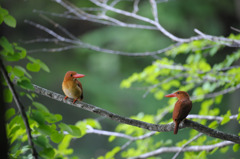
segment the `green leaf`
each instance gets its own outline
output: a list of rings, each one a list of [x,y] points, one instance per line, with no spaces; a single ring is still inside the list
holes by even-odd
[[[27,93],[26,95],[32,102],[33,100],[33,99],[31,95]]]
[[[108,140],[110,142],[112,142],[116,137],[117,136],[113,136],[113,135],[109,137]]]
[[[21,148],[21,154],[22,154],[31,149],[32,148],[28,145],[24,146]]]
[[[62,130],[62,131],[66,131],[73,136],[80,137],[81,136],[81,132],[79,128],[77,126],[73,125],[69,125],[62,123],[60,123],[59,126]]]
[[[210,154],[214,154],[219,148],[220,147],[218,147],[214,148],[213,150],[211,150]]]
[[[38,59],[36,59],[30,56],[27,56],[27,57],[32,63],[36,65],[35,68],[36,66],[39,67],[39,70],[35,72],[38,72],[40,69],[41,67],[44,71],[49,72],[50,72],[50,71],[47,65],[40,60]],[[28,66],[31,67],[33,66]]]
[[[49,72],[50,72],[50,70],[46,64],[39,60],[37,60],[37,62],[44,71]]]
[[[12,72],[12,66],[8,65],[6,67],[7,72],[10,73]]]
[[[212,56],[216,54],[220,47],[220,45],[218,45],[214,47],[210,49],[209,55],[210,54]]]
[[[225,146],[227,147],[222,147],[220,150],[220,152],[224,154],[228,151],[229,147],[230,146]]]
[[[87,125],[89,125],[94,128],[101,129],[101,127],[100,123],[96,120],[89,118],[87,119],[85,119]]]
[[[80,137],[81,136],[81,132],[79,128],[74,125],[69,125],[70,129],[71,127],[71,132],[69,132],[70,134],[76,137]]]
[[[53,142],[55,143],[59,143],[63,140],[64,134],[57,132],[53,133],[52,133],[50,137]]]
[[[54,114],[48,113],[50,114],[45,115],[45,118],[47,122],[52,123],[58,122],[62,120],[62,116],[59,114]]]
[[[42,135],[35,137],[33,141],[34,141],[34,143],[43,148],[50,148],[51,146],[49,143],[49,141],[47,137],[43,135]]]
[[[23,78],[18,79],[17,84],[21,87],[28,90],[34,90],[34,88],[32,84],[28,78],[23,77]]]
[[[20,77],[24,76],[25,71],[22,69],[25,69],[20,66],[14,66],[13,70],[13,74],[18,77]]]
[[[32,103],[38,110],[39,111],[47,113],[49,113],[49,110],[42,104],[38,102],[32,102]]]
[[[12,44],[11,45],[5,37],[1,37],[0,40],[0,44],[3,48],[3,49],[7,51],[7,53],[14,54],[14,50]]]
[[[9,120],[14,114],[15,116],[15,109],[13,108],[11,108],[7,110],[5,114],[6,121],[7,120]]]
[[[16,53],[19,57],[21,59],[25,58],[27,53],[26,51],[27,50],[23,48],[14,43],[15,48],[16,52]]]
[[[105,158],[108,159],[113,159],[116,153],[118,153],[121,149],[119,146],[114,148],[112,148],[114,149],[106,153]]]
[[[217,127],[218,126],[218,122],[216,121],[214,121],[210,123],[208,127],[213,129]]]
[[[72,135],[65,135],[62,141],[58,146],[59,151],[65,154],[65,155],[70,154],[72,154],[73,150],[71,149],[67,149],[69,145],[72,138]]]
[[[42,112],[41,114],[41,112],[37,110],[33,110],[32,113],[31,118],[37,122],[37,123],[41,125],[45,123],[45,118],[43,114]]]
[[[51,128],[50,126],[43,124],[42,124],[37,128],[35,129],[41,133],[41,134],[51,136],[52,133],[56,133],[56,130]]]
[[[234,144],[233,147],[233,151],[236,152],[239,150],[240,146],[239,144]]]
[[[154,97],[158,100],[162,99],[164,96],[164,92],[160,90],[158,91],[155,93],[154,92]]]
[[[11,103],[13,98],[12,92],[7,88],[5,88],[3,92],[4,97],[4,101],[7,103]]]
[[[40,156],[47,159],[51,159],[54,158],[55,154],[55,152],[53,148],[47,148],[43,149],[40,153]]]
[[[35,72],[39,72],[41,67],[40,66],[38,63],[28,63],[26,67],[29,71]]]
[[[3,8],[0,6],[0,15],[4,17],[4,16],[8,15],[8,10]]]
[[[223,121],[222,119],[221,125],[225,124],[230,121],[230,119],[231,113],[229,109],[228,111],[223,117]]]
[[[81,131],[81,135],[84,136],[86,134],[87,126],[86,122],[84,121],[79,121],[75,124]]]
[[[6,24],[11,27],[15,28],[16,26],[16,22],[15,18],[10,15],[8,15],[4,17],[4,20],[5,24]]]

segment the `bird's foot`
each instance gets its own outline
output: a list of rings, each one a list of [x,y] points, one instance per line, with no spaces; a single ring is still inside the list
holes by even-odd
[[[69,96],[65,96],[64,100],[66,100],[68,97]]]
[[[78,99],[77,97],[75,100],[74,98],[73,105]]]

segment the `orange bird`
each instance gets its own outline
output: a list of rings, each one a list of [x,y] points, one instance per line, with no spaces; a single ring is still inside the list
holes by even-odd
[[[77,78],[81,78],[85,76],[86,75],[80,74],[75,73],[77,72],[72,71],[68,71],[65,75],[62,85],[62,89],[65,95],[66,95],[64,99],[66,100],[69,97],[74,99],[73,103],[74,103],[78,100],[82,101],[83,97],[83,90],[82,85],[77,79]]]
[[[182,91],[178,91],[172,94],[165,95],[165,97],[177,97],[178,99],[178,100],[175,104],[175,106],[173,112],[172,118],[175,124],[174,133],[175,134],[177,134],[180,122],[185,119],[191,110],[192,106],[192,101],[191,101],[189,96],[187,92]]]

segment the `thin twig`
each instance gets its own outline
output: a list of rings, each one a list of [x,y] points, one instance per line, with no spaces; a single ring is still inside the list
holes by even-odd
[[[153,55],[165,53],[165,52],[170,50],[180,45],[182,43],[177,43],[174,45],[172,45],[163,49],[151,52],[135,53],[125,52],[116,50],[112,50],[103,48],[86,43],[82,42],[79,38],[78,40],[74,39],[75,40],[67,38],[66,38],[58,34],[52,30],[46,27],[28,20],[25,20],[25,22],[39,29],[44,31],[49,34],[55,38],[60,42],[64,42],[70,44],[68,43],[72,44],[77,45],[82,48],[86,48],[92,50],[106,53],[113,54],[121,55],[126,56],[151,56]],[[45,48],[44,50],[46,50]]]
[[[240,29],[238,29],[234,27],[230,27],[231,29],[235,31],[240,33]]]
[[[43,52],[59,52],[68,50],[76,48],[81,48],[81,46],[69,45],[69,46],[57,48],[45,48],[32,50],[28,50],[28,53]]]
[[[15,102],[21,115],[24,122],[25,128],[26,126],[26,131],[28,138],[28,143],[31,149],[32,153],[32,157],[36,159],[38,158],[38,154],[34,146],[33,139],[31,133],[31,129],[28,122],[27,116],[25,112],[24,107],[20,101],[16,91],[14,88],[13,84],[10,79],[7,72],[1,59],[0,58],[0,63],[1,71],[5,80],[6,81],[11,92],[13,96]]]
[[[201,119],[212,120],[216,120],[221,122],[223,119],[223,117],[219,116],[214,116],[200,115],[194,114],[190,114],[186,117],[189,119]],[[237,119],[238,115],[237,113],[236,115],[232,115],[228,118],[231,120]]]
[[[222,37],[218,37],[210,35],[205,34],[198,30],[199,29],[194,29],[194,31],[205,39],[207,39],[211,41],[218,42],[224,45],[231,47],[240,47],[240,42],[239,40],[235,40]]]
[[[131,11],[135,14],[139,11],[139,7],[138,7],[140,0],[134,0],[133,9],[133,11]]]
[[[96,134],[106,136],[113,136],[121,138],[124,138],[129,140],[133,140],[136,138],[122,133],[114,132],[102,130],[94,129],[90,126],[87,126],[87,128],[86,133],[89,134]]]
[[[150,0],[150,3],[152,7],[152,12],[154,19],[155,22],[158,23],[159,23],[158,14],[157,5],[155,0]]]
[[[199,134],[195,136],[184,144],[185,145],[182,145],[181,149],[178,151],[177,152],[172,158],[172,159],[176,159],[177,157],[183,150],[186,146],[198,138],[202,135],[203,135],[203,133],[199,133]]]
[[[55,27],[57,28],[67,35],[69,38],[77,40],[78,38],[71,33],[66,29],[59,24],[54,21],[46,16],[42,14],[40,14],[40,18],[41,17],[47,21]]]
[[[128,12],[127,11],[115,8],[103,3],[98,2],[100,1],[94,0],[89,0],[93,3],[98,6],[114,12],[119,14],[133,18],[141,21],[149,23],[157,27],[159,31],[160,31],[166,36],[174,41],[181,42],[188,42],[189,40],[190,39],[185,39],[179,38],[175,36],[162,27],[160,24],[155,21],[145,17],[138,15],[134,13]],[[57,0],[59,1],[61,0]]]
[[[226,141],[222,141],[224,142],[220,142],[216,144],[211,145],[197,146],[192,146],[186,147],[181,150],[184,152],[193,152],[206,151],[210,151],[216,148],[221,148],[227,146],[235,144],[233,143],[235,142]],[[158,149],[151,152],[146,153],[139,156],[130,158],[131,159],[145,159],[149,157],[156,156],[157,156],[163,153],[177,152],[182,149],[180,148],[182,147],[162,147]]]
[[[62,14],[50,12],[42,11],[39,10],[35,10],[33,11],[41,14],[44,14],[56,17],[66,18],[67,19],[79,20],[83,20],[97,23],[106,25],[122,27],[133,28],[141,29],[152,30],[158,30],[155,26],[145,25],[138,24],[134,24],[126,23],[121,21],[121,25],[119,25],[113,22],[107,21],[106,21],[107,19],[104,20],[101,18],[96,19],[84,16],[84,15],[75,16],[67,14]]]

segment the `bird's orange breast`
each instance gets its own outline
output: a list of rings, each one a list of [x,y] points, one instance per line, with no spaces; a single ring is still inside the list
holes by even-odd
[[[82,93],[82,89],[80,88],[76,82],[77,81],[73,81],[69,80],[68,81],[64,81],[62,84],[62,87],[63,91],[65,94],[67,96],[76,99],[74,98],[78,98],[80,97]]]

